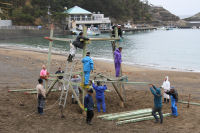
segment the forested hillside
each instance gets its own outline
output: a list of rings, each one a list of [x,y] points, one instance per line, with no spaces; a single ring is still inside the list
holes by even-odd
[[[151,16],[148,10],[149,8],[148,4],[147,3],[145,4],[139,0],[1,0],[1,2],[4,2],[12,4],[12,6],[0,3],[0,7],[5,7],[3,6],[9,7],[8,11],[8,15],[2,14],[1,15],[2,18],[12,19],[14,22],[14,24],[21,25],[42,25],[47,22],[50,21],[55,21],[59,22],[61,20],[60,19],[64,18],[65,14],[61,13],[64,11],[64,7],[70,8],[76,5],[77,5],[92,12],[97,12],[99,11],[112,18],[112,20],[120,22],[125,22],[123,21],[130,20],[136,22],[142,22],[149,21],[151,20]],[[49,8],[49,13],[48,11]]]

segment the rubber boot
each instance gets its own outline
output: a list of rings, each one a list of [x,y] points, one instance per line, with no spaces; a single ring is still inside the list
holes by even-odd
[[[72,98],[72,104],[75,104],[74,98]]]
[[[70,53],[67,60],[68,62],[72,62],[72,59],[73,57]]]
[[[164,103],[166,103],[166,98],[164,98]]]
[[[167,103],[169,103],[169,99],[167,99]]]

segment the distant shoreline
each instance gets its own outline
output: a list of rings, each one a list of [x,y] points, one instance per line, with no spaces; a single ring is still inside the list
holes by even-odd
[[[199,73],[198,71],[190,70],[183,70],[175,68],[170,68],[172,69],[166,68],[165,68],[153,66],[138,64],[136,64],[128,62],[123,62],[124,65],[131,67],[139,68],[140,69],[155,70],[164,71],[181,72],[186,72]],[[16,50],[30,52],[45,54],[49,53],[48,52],[47,48],[46,50],[42,49],[26,47],[27,48],[20,46],[2,46],[0,43],[0,49],[5,50],[3,49],[12,50],[10,51]],[[98,61],[107,63],[112,64],[113,60],[114,59],[108,59],[96,57],[92,57],[93,59]],[[55,55],[61,56],[63,57],[67,57],[68,53],[69,52],[61,52],[59,53],[55,51],[52,51],[52,54]],[[81,58],[82,58],[80,54],[76,54],[76,57]]]

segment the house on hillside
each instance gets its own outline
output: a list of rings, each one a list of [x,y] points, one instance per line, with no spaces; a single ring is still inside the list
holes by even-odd
[[[75,6],[69,9],[64,11],[64,13],[67,13],[68,15],[66,19],[67,25],[69,29],[71,29],[77,27],[81,27],[79,26],[85,25],[89,27],[91,26],[98,27],[100,29],[109,29],[111,25],[111,19],[110,21],[109,17],[104,17],[104,14],[99,13],[101,12],[95,13],[91,13],[91,12],[77,6]]]

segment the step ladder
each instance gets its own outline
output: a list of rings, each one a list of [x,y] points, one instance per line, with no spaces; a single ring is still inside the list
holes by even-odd
[[[69,89],[70,87],[71,77],[74,69],[77,62],[75,59],[72,63],[69,63],[67,60],[66,65],[66,67],[64,75],[64,80],[61,82],[63,82],[63,86],[61,92],[60,98],[59,101],[59,105],[61,109],[64,109],[66,105],[67,98]]]

